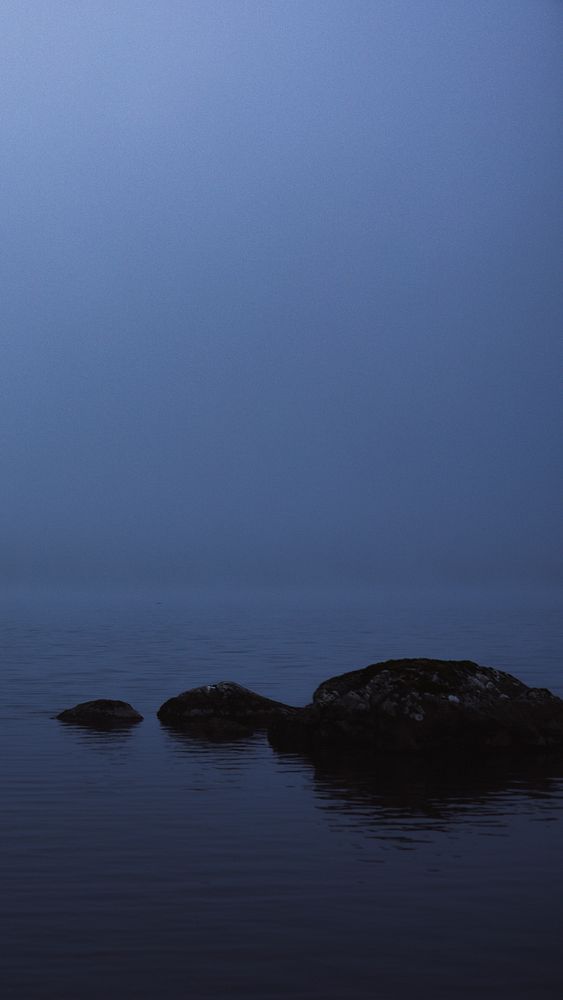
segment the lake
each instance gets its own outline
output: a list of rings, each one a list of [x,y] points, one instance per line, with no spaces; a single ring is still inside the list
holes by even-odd
[[[2,997],[20,1000],[114,998],[309,1000],[399,1000],[403,998],[558,999],[563,995],[563,764],[543,758],[514,764],[493,759],[471,768],[447,760],[429,770],[419,762],[358,766],[273,752],[264,735],[227,742],[208,742],[162,728],[154,713],[165,699],[197,684],[232,679],[274,699],[304,705],[321,679],[386,658],[418,656],[472,659],[563,695],[563,622],[559,593],[514,594],[500,591],[234,592],[209,593],[4,593],[2,617],[2,791],[1,866]],[[55,712],[95,697],[123,698],[144,714],[146,721],[126,732],[93,732],[53,721]]]

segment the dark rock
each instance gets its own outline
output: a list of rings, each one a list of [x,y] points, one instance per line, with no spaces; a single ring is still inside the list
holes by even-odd
[[[310,705],[294,718],[276,719],[269,728],[270,742],[280,748],[302,748],[326,745],[368,748],[378,752],[442,752],[451,750],[486,751],[563,748],[563,701],[544,689],[530,688],[509,674],[468,661],[447,661],[424,659],[388,660],[329,679],[319,686]]]
[[[197,728],[203,731],[208,730],[215,737],[223,730],[227,736],[243,736],[259,728],[265,728],[274,718],[288,718],[297,714],[299,710],[259,695],[233,682],[221,682],[194,688],[168,700],[159,709],[157,715],[162,722],[174,726]]]
[[[56,716],[59,721],[96,728],[106,728],[127,726],[140,722],[144,718],[129,704],[120,700],[99,699],[78,704],[72,708],[65,710]]]

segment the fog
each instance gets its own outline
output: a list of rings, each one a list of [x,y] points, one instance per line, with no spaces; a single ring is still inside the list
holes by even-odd
[[[561,52],[563,7],[547,0],[216,0],[4,0],[0,14],[2,137],[1,572],[4,584],[93,582],[168,585],[484,584],[547,586],[561,580],[562,416]]]

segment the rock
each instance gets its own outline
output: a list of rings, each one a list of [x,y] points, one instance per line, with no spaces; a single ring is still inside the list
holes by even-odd
[[[257,694],[233,682],[224,681],[191,689],[168,700],[159,709],[157,715],[160,720],[168,725],[181,727],[188,726],[208,730],[216,737],[223,729],[225,734],[241,736],[260,728],[265,728],[275,718],[288,718],[298,713],[299,710]]]
[[[55,717],[61,721],[96,728],[103,728],[120,727],[135,724],[143,720],[143,716],[138,713],[130,704],[119,700],[99,699],[78,704],[72,708],[63,711]]]
[[[313,696],[313,702],[297,716],[274,720],[268,729],[271,744],[283,749],[336,745],[386,752],[432,753],[454,750],[485,751],[563,748],[563,701],[545,689],[530,688],[509,674],[468,661],[447,661],[424,659],[402,659],[379,663],[329,679],[320,685]]]

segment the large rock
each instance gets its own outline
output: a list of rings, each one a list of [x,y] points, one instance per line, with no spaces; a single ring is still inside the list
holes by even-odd
[[[63,711],[55,717],[61,721],[96,728],[105,728],[120,727],[135,724],[143,720],[143,716],[138,713],[131,705],[123,701],[106,699],[99,699],[78,704],[72,708]]]
[[[235,736],[261,728],[266,728],[273,719],[289,718],[297,714],[299,710],[262,696],[233,682],[226,681],[194,688],[168,700],[159,708],[157,715],[161,721],[172,726],[204,729],[216,735],[223,733],[229,736]]]
[[[380,752],[446,752],[451,750],[485,751],[563,748],[563,701],[544,689],[530,688],[509,674],[468,661],[447,661],[424,659],[389,660],[329,679],[318,687],[309,706],[297,717],[274,721],[268,730],[272,744],[281,748],[319,747],[325,745],[376,750]]]

